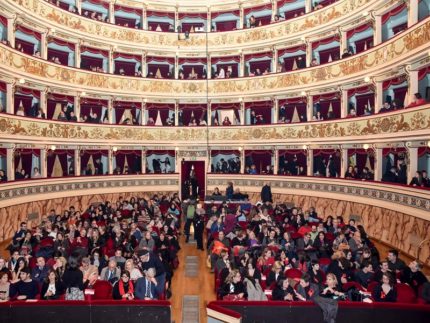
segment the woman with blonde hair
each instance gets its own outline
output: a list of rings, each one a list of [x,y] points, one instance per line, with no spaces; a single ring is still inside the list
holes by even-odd
[[[220,295],[223,299],[230,300],[238,300],[245,299],[247,296],[246,288],[244,284],[241,280],[241,275],[239,271],[235,269],[231,271],[225,280],[220,289]]]
[[[125,270],[129,272],[130,276],[130,280],[134,282],[136,281],[143,276],[139,269],[135,267],[135,265],[133,259],[128,259],[125,263]]]
[[[323,310],[323,315],[324,323],[335,323],[337,315],[338,307],[338,300],[344,298],[345,294],[337,290],[338,282],[336,276],[332,273],[328,273],[326,277],[326,285],[323,289],[319,294],[319,295],[314,298],[314,302]]]
[[[269,287],[276,283],[285,278],[283,271],[283,266],[281,261],[275,261],[274,265],[273,265],[271,270],[268,274],[266,280],[266,285]]]

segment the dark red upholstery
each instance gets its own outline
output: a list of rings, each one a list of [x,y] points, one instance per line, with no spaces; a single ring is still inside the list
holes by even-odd
[[[402,303],[410,303],[408,304],[416,303],[416,296],[414,291],[409,285],[401,283],[396,285],[397,293],[397,302]]]
[[[94,290],[94,294],[91,299],[98,300],[103,300],[112,299],[112,285],[107,281],[99,280],[93,285]]]

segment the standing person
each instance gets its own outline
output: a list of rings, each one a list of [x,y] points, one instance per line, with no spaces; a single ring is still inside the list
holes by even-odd
[[[139,259],[140,261],[139,266],[142,271],[148,275],[147,271],[151,268],[155,271],[154,276],[157,283],[156,287],[157,291],[157,295],[161,295],[164,293],[164,289],[166,280],[166,271],[164,266],[162,262],[159,257],[155,254],[146,250],[140,250],[138,253]],[[136,284],[136,290],[138,289]]]
[[[228,185],[226,189],[226,197],[229,201],[230,200],[233,198],[234,190],[233,184],[232,182],[228,182]]]
[[[194,226],[194,239],[196,240],[197,244],[197,249],[202,251],[204,250],[203,245],[203,235],[205,226],[204,219],[204,210],[199,204],[198,206],[193,224]],[[199,211],[203,209],[203,213]]]
[[[68,266],[63,276],[63,285],[66,291],[65,300],[84,300],[84,296],[83,289],[84,291],[83,277],[83,273],[79,268],[79,264],[78,257],[74,256],[70,256],[68,260]]]
[[[189,178],[191,187],[191,198],[197,198],[198,196],[198,183],[196,173],[193,165],[192,164]]]
[[[263,203],[268,202],[272,203],[273,202],[272,198],[272,194],[270,185],[266,182],[265,181],[263,188],[262,186],[261,195],[261,199]]]
[[[191,225],[192,225],[195,218],[196,212],[196,210],[195,201],[190,201],[190,202],[188,205],[186,213],[186,222],[184,227],[184,231],[186,238],[186,243],[190,242],[189,241],[190,231]]]

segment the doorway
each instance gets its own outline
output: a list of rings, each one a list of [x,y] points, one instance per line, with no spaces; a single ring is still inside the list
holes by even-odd
[[[194,198],[198,197],[199,199],[204,200],[206,188],[206,174],[205,161],[181,161],[181,193],[182,201],[191,197]],[[195,175],[194,181],[190,176],[192,171],[194,171]]]

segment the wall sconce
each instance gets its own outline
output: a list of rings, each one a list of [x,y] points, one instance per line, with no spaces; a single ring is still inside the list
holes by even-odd
[[[302,148],[304,149],[302,150],[307,150],[308,148],[309,147],[305,144],[305,146],[304,144]]]
[[[26,79],[22,78],[20,79],[19,80],[20,85],[21,84],[25,84],[25,80]]]
[[[56,146],[55,145],[51,145],[50,147],[51,151],[55,151],[56,150]]]
[[[175,147],[175,151],[179,151],[179,147]]]
[[[81,91],[81,96],[86,96],[86,92],[84,90],[82,93]]]
[[[369,149],[369,144],[364,144],[363,147],[366,151],[367,150]]]
[[[113,148],[112,146],[112,150],[113,152],[117,152],[118,149],[115,145]]]
[[[430,141],[429,142],[428,140],[427,145],[430,149]]]
[[[241,151],[244,149],[241,147],[238,148],[240,152]]]
[[[367,76],[364,78],[365,83],[366,82],[367,83],[371,82],[371,78]]]
[[[306,96],[306,92],[304,91],[302,91],[301,94],[302,96]]]

